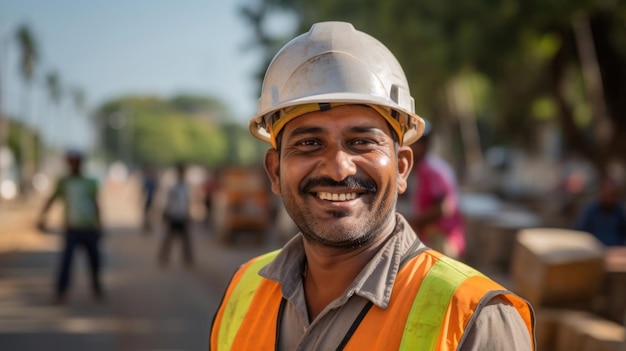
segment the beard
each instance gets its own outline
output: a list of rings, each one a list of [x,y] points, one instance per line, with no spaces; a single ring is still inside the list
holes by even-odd
[[[365,245],[377,238],[382,231],[395,216],[394,208],[397,198],[397,193],[388,187],[379,195],[376,183],[369,179],[355,176],[347,178],[339,182],[326,178],[316,178],[305,182],[300,186],[299,197],[304,198],[311,196],[310,190],[317,186],[336,186],[347,187],[355,191],[359,191],[360,196],[371,196],[374,200],[368,204],[357,214],[340,211],[329,212],[333,219],[332,223],[315,216],[313,212],[306,210],[306,206],[298,205],[295,196],[284,196],[283,200],[287,211],[298,227],[306,240],[318,245],[340,249],[351,249]]]

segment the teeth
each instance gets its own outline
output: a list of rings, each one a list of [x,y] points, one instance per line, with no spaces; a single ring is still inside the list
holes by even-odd
[[[341,194],[324,192],[320,192],[316,195],[321,199],[323,200],[338,201],[344,201],[356,199],[357,195],[355,192],[349,193],[343,193]]]

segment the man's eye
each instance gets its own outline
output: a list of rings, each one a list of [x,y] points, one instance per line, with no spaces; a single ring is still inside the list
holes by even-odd
[[[366,145],[375,144],[375,142],[371,140],[367,139],[356,139],[352,141],[353,146],[354,145]]]
[[[305,139],[307,140],[303,140],[297,143],[297,145],[302,146],[316,146],[320,145],[320,142],[318,140],[314,139]]]

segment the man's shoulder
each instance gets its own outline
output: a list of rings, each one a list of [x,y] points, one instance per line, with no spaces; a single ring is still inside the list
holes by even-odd
[[[598,211],[600,208],[600,203],[598,200],[594,199],[586,202],[583,206],[583,212],[587,214]]]
[[[268,263],[272,261],[281,251],[281,249],[275,249],[277,250],[270,251],[255,257],[250,261],[258,261]]]
[[[425,265],[424,274],[425,279],[445,285],[454,286],[458,286],[463,285],[468,286],[472,286],[475,291],[485,292],[495,290],[504,292],[508,290],[494,280],[487,276],[477,269],[462,262],[442,254],[432,249],[427,249],[412,258],[411,262],[416,265]]]
[[[77,179],[90,187],[97,187],[98,185],[98,180],[92,177],[82,175],[78,177],[77,178]]]
[[[67,181],[71,180],[89,182],[97,183],[99,181],[94,177],[83,175],[84,174],[78,175],[67,174],[62,176],[59,179],[59,181]]]
[[[173,184],[169,187],[170,194],[171,193],[181,193],[188,192],[189,190],[189,186],[187,183],[183,182],[177,182]]]
[[[80,187],[87,190],[89,194],[93,194],[97,193],[98,189],[98,181],[94,178],[81,175],[77,176],[68,175],[64,177],[59,180],[59,186],[58,184],[59,189],[63,189],[67,187]]]
[[[235,277],[240,277],[234,280],[240,282],[236,285],[244,285],[250,287],[255,287],[263,278],[267,278],[261,272],[261,270],[273,261],[280,252],[282,250],[278,249],[255,257],[242,264],[235,273]]]

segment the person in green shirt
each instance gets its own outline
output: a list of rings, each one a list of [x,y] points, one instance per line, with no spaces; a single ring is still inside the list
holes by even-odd
[[[66,158],[69,168],[69,174],[60,178],[57,182],[54,191],[45,203],[39,217],[38,225],[41,230],[46,230],[45,218],[50,208],[56,200],[60,200],[64,205],[64,246],[61,252],[56,283],[56,300],[60,303],[64,302],[71,280],[71,268],[75,250],[78,246],[86,251],[91,274],[91,283],[94,297],[100,301],[103,297],[103,293],[100,276],[101,258],[99,244],[102,234],[99,206],[97,201],[98,185],[96,180],[83,175],[81,168],[84,156],[78,151],[67,151]]]

